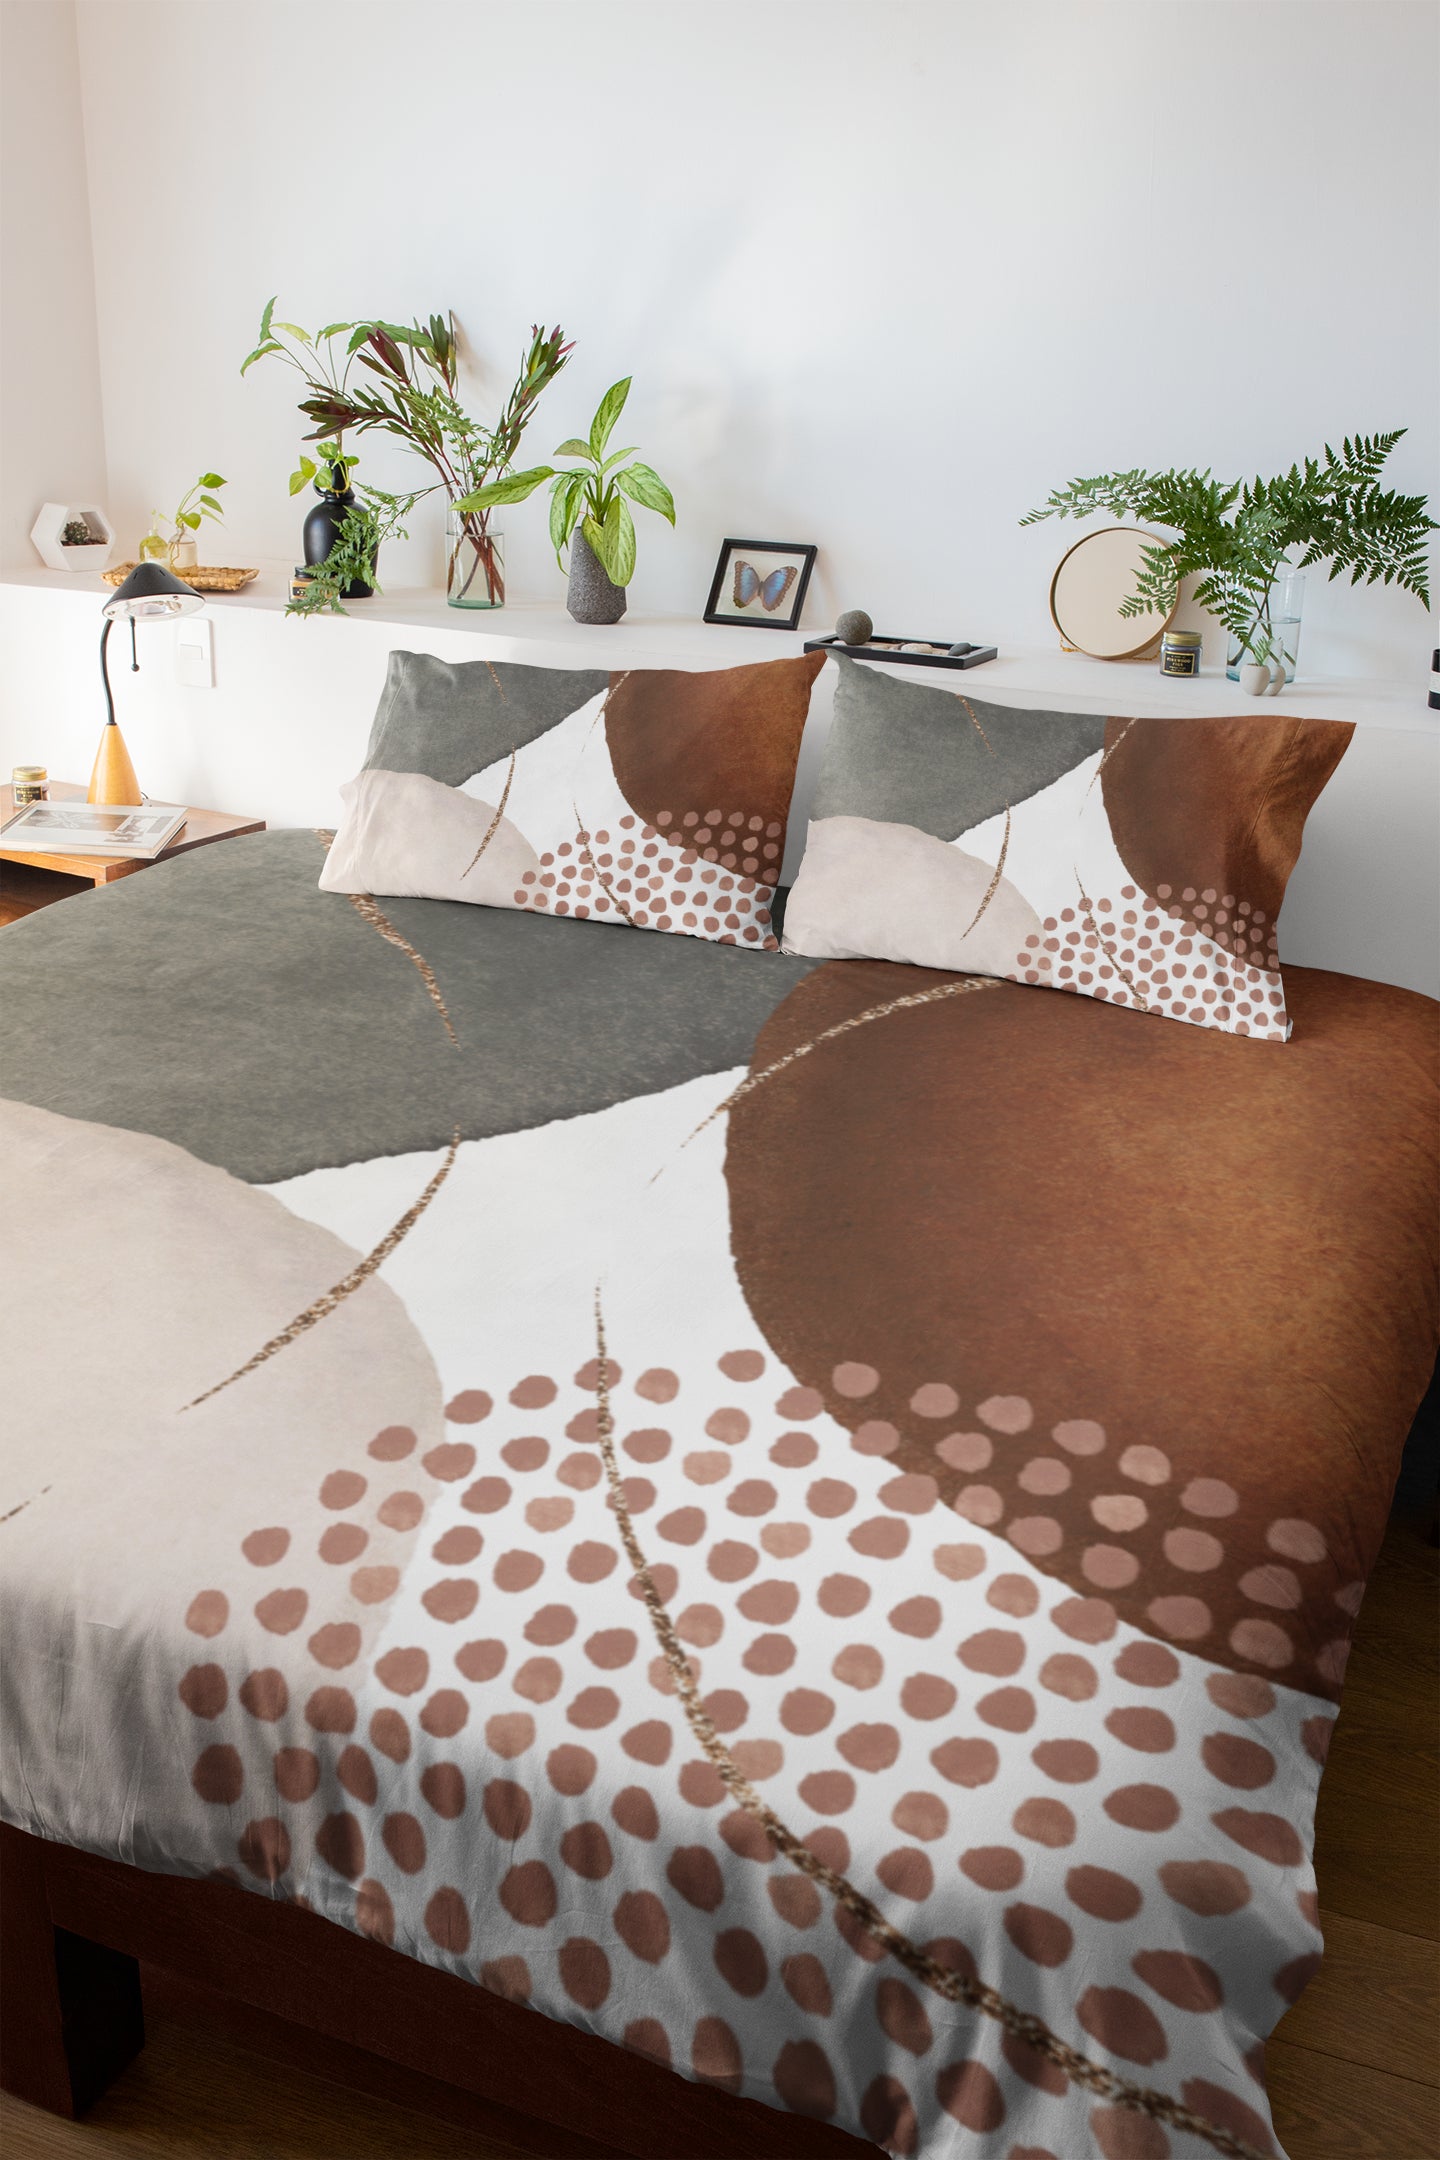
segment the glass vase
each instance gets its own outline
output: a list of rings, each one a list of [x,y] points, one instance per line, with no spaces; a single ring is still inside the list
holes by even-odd
[[[447,509],[446,532],[447,601],[451,606],[467,608],[499,608],[505,603],[503,534],[490,525],[484,513],[461,513],[452,505]]]
[[[1253,643],[1263,648],[1253,654],[1232,636],[1228,646],[1227,673],[1230,680],[1238,682],[1242,666],[1257,658],[1270,667],[1273,687],[1280,688],[1281,684],[1274,679],[1283,665],[1283,683],[1294,681],[1297,665],[1305,582],[1304,572],[1283,568],[1276,576],[1269,594],[1268,622],[1260,623]]]

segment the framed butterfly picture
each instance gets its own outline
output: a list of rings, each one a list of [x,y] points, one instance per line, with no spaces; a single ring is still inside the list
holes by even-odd
[[[790,631],[798,628],[817,551],[817,545],[727,538],[723,541],[703,620],[712,624],[750,624]]]

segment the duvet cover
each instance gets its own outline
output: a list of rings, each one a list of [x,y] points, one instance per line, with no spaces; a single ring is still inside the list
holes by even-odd
[[[0,948],[0,1145],[6,1340],[0,1515],[4,1820],[153,1871],[224,1875],[707,2081],[926,2160],[1141,2160],[1277,2152],[1264,2090],[1264,2040],[1320,1960],[1311,1824],[1352,1628],[1435,1345],[1434,1006],[1378,984],[1290,969],[1291,1043],[1249,1042],[1042,989],[868,961],[819,964],[595,923],[318,892],[324,836],[287,832],[226,844],[8,929]]]

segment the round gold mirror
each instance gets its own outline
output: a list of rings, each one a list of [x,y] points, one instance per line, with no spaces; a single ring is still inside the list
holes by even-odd
[[[1174,614],[1123,616],[1120,611],[1123,602],[1134,593],[1143,564],[1143,548],[1159,536],[1136,527],[1114,527],[1087,534],[1068,551],[1056,569],[1050,591],[1050,613],[1064,644],[1092,657],[1115,660],[1137,657],[1151,649]]]

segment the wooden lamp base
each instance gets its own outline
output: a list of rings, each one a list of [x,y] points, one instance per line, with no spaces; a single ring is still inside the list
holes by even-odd
[[[92,804],[140,805],[142,799],[135,771],[118,725],[112,719],[104,727],[89,785],[87,801]]]

